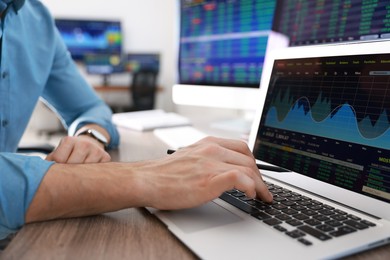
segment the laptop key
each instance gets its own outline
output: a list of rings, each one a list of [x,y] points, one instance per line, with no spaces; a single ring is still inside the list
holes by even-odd
[[[323,209],[322,205],[317,205],[314,204],[307,206],[309,209],[314,210],[319,210]]]
[[[321,224],[321,222],[315,219],[311,218],[312,219],[308,219],[304,221],[305,223],[311,226],[316,226]]]
[[[323,205],[324,208],[330,210],[334,210],[335,208],[331,206],[327,205]]]
[[[259,211],[250,215],[260,220],[264,220],[272,218],[273,217],[261,211]]]
[[[290,191],[290,192],[293,196],[300,197],[304,197],[302,195],[296,192]]]
[[[316,227],[316,228],[324,232],[328,232],[336,230],[334,228],[328,225],[324,224],[321,225],[317,226]]]
[[[313,243],[303,238],[299,238],[298,241],[307,246],[313,245],[311,244]]]
[[[283,227],[278,225],[277,225],[273,227],[275,228],[275,229],[281,232],[285,232],[288,230]]]
[[[281,189],[273,189],[272,192],[274,194],[279,194],[283,193],[283,190]]]
[[[329,234],[335,237],[337,237],[349,234],[355,232],[356,230],[348,226],[344,226],[339,228],[335,231],[330,233]]]
[[[303,231],[308,234],[322,241],[328,240],[332,238],[326,234],[316,229],[306,225],[298,227],[299,230]]]
[[[265,211],[265,212],[271,215],[277,215],[282,213],[278,210],[274,209],[268,209],[266,210]]]
[[[245,202],[250,205],[253,206],[255,206],[256,202],[256,201],[252,199],[253,200],[245,201]]]
[[[265,223],[271,226],[282,224],[283,222],[277,219],[273,218],[269,219],[267,219],[263,221]]]
[[[220,200],[221,199],[232,205],[249,214],[251,214],[257,212],[258,210],[249,205],[225,193],[224,193],[220,196]]]
[[[293,196],[288,199],[291,201],[302,201],[302,198],[298,196]]]
[[[312,204],[317,205],[325,205],[323,203],[315,200],[312,200]]]
[[[325,224],[326,224],[333,227],[338,227],[344,225],[340,222],[335,220],[329,220],[331,221],[326,221]]]
[[[294,227],[303,225],[303,224],[302,222],[295,219],[290,219],[292,220],[288,220],[285,222],[292,226],[294,226]]]
[[[285,201],[282,201],[281,203],[287,206],[293,206],[297,204],[293,201],[287,201],[289,200]]]
[[[330,219],[329,217],[322,215],[316,215],[311,217],[317,220],[322,222],[327,221],[331,220]]]
[[[280,204],[276,204],[272,206],[274,208],[280,210],[286,209],[288,207],[286,205]]]
[[[299,214],[295,214],[292,216],[298,220],[302,220],[302,221],[310,218],[309,217],[309,216],[306,215],[301,213],[297,213]]]
[[[286,198],[282,197],[274,197],[273,200],[279,202],[286,201]]]
[[[305,233],[296,229],[297,230],[290,231],[285,233],[289,236],[293,238],[297,238],[302,237],[306,235]]]
[[[354,215],[350,214],[347,216],[351,219],[356,220],[357,221],[362,219]]]
[[[289,215],[293,215],[298,213],[298,211],[294,209],[290,208],[286,208],[288,209],[283,209],[282,212]]]
[[[334,211],[327,209],[323,209],[318,211],[320,214],[327,215],[328,216],[333,215],[336,213]]]
[[[359,229],[360,230],[368,228],[369,226],[364,224],[360,222],[360,223],[356,221],[352,220],[347,220],[342,223],[344,223],[356,229]]]
[[[246,202],[251,201],[254,199],[246,196],[242,196],[244,197],[239,197],[239,199]]]
[[[339,214],[331,216],[332,218],[333,219],[338,221],[342,221],[347,219],[348,218],[344,215]]]
[[[260,210],[265,210],[270,209],[272,208],[270,204],[267,204],[262,202],[256,201],[256,202],[254,206],[256,208]]]
[[[377,225],[371,222],[366,220],[363,220],[360,222],[368,226],[373,227]]]
[[[245,194],[239,191],[237,191],[230,194],[233,196],[236,197],[245,197]]]
[[[280,220],[284,221],[292,219],[289,215],[284,214],[281,214],[277,215],[274,217]]]
[[[312,205],[312,202],[304,200],[302,200],[298,202],[297,203],[303,206],[307,206]]]
[[[317,215],[317,212],[313,210],[308,210],[310,209],[306,210],[302,210],[302,213],[306,215],[311,216]]]
[[[301,205],[295,205],[290,207],[298,211],[301,211],[306,209],[307,208]]]
[[[333,211],[341,215],[347,215],[348,213],[339,209],[336,209]]]
[[[292,195],[288,192],[283,192],[285,193],[280,193],[279,196],[284,197],[291,197]]]

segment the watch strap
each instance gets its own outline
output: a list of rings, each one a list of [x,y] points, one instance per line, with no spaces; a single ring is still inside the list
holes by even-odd
[[[77,134],[77,136],[84,135],[86,135],[93,138],[104,145],[104,147],[106,150],[108,146],[108,142],[105,140],[104,140],[101,138],[96,134],[94,133],[97,133],[102,136],[105,136],[98,131],[99,130],[89,128]]]

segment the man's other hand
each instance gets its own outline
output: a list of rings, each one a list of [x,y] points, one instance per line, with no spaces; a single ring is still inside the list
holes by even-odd
[[[83,135],[81,136],[67,136],[62,139],[56,149],[45,158],[49,161],[54,161],[58,163],[90,163],[109,162],[111,159],[110,155],[104,150],[104,146],[97,141],[92,138],[88,136]]]

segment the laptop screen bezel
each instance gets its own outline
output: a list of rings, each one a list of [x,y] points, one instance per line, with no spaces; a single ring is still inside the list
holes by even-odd
[[[314,46],[292,47],[283,49],[270,53],[262,75],[260,89],[260,99],[249,137],[248,144],[253,153],[263,112],[269,84],[275,60],[306,58],[361,55],[370,54],[377,54],[390,53],[390,41],[378,41],[376,42],[364,42],[354,43],[332,44]],[[260,171],[264,175],[292,185],[318,194],[323,197],[333,200],[376,216],[390,220],[390,203],[388,203],[345,189],[308,177],[296,172],[285,172],[281,173],[266,171]]]

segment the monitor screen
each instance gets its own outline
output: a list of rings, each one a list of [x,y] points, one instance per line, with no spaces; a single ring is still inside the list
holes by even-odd
[[[160,62],[159,54],[133,53],[131,54],[118,55],[116,54],[89,54],[85,55],[83,60],[85,64],[87,73],[92,74],[96,74],[107,75],[115,73],[122,73],[126,72],[135,73],[141,71],[152,71],[159,72]]]
[[[87,54],[86,56],[85,54],[83,61],[86,67],[86,71],[90,74],[107,75],[115,73],[121,73],[125,71],[124,66],[123,60],[121,56],[122,55],[112,54]]]
[[[141,71],[153,71],[158,72],[160,67],[160,58],[159,54],[136,53],[130,53],[132,54],[126,54],[124,58],[125,70],[129,72],[134,73]]]
[[[83,60],[86,54],[120,54],[122,50],[122,42],[121,21],[95,20],[88,20],[66,19],[56,19],[55,22],[58,29],[73,59],[80,61]]]
[[[247,1],[240,1],[236,0],[226,1],[206,0],[202,1],[196,0],[181,0],[180,5],[179,74],[179,84],[186,84],[245,87],[258,88],[268,42],[268,38],[272,25],[275,4],[275,0]]]
[[[365,0],[332,1],[314,0],[310,1],[302,0],[291,1],[285,0],[278,0],[273,26],[273,30],[284,34],[289,37],[290,46],[296,46],[338,42],[357,41],[365,41],[386,39],[390,39],[390,2],[387,0],[363,1]]]

